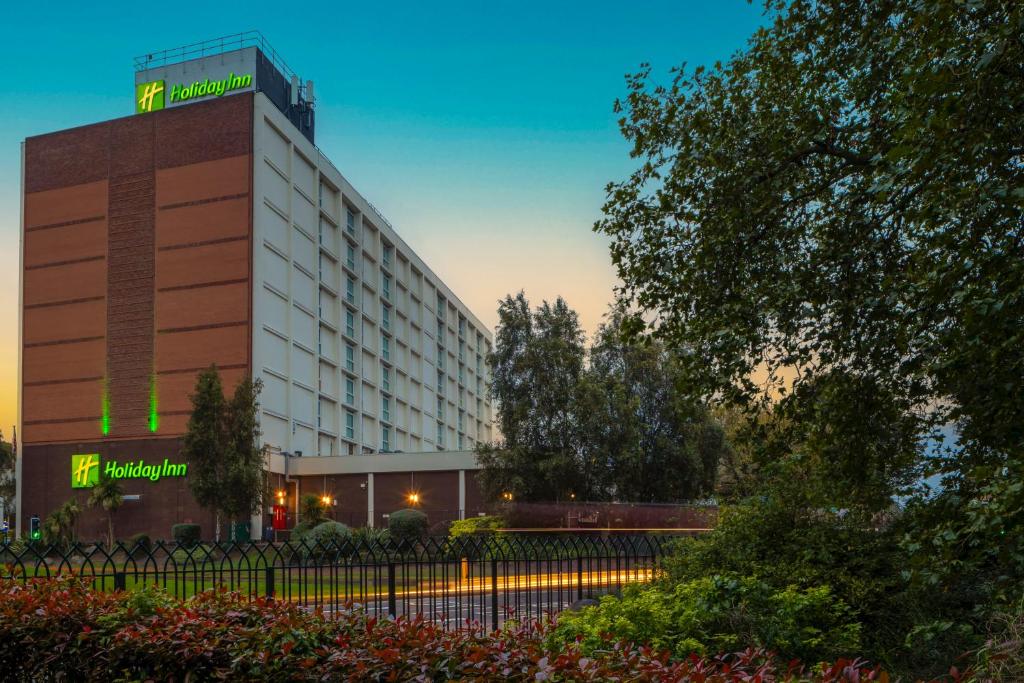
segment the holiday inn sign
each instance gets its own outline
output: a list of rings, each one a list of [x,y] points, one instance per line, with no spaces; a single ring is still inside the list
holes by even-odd
[[[207,78],[201,81],[196,81],[189,85],[181,84],[166,86],[164,80],[158,80],[137,84],[135,93],[136,113],[146,113],[164,109],[166,105],[172,105],[191,100],[213,96],[219,97],[230,91],[248,88],[252,86],[252,74],[228,74],[226,78],[213,80]]]
[[[175,464],[165,458],[162,463],[149,464],[141,460],[122,463],[111,460],[101,465],[100,454],[73,454],[71,458],[71,488],[89,488],[98,483],[101,469],[109,477],[115,479],[147,479],[154,482],[164,477],[185,477],[187,470],[187,464]]]

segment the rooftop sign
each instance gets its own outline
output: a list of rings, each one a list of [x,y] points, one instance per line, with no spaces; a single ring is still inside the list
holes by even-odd
[[[257,78],[257,49],[252,47],[235,51],[157,66],[137,71],[135,75],[135,110],[137,114],[148,113],[247,90],[255,90]]]

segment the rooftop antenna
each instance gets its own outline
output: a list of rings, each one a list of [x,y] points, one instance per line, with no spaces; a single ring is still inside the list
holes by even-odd
[[[298,76],[293,74],[291,78],[291,82],[290,103],[293,107],[298,105],[299,93],[299,85],[300,81]]]
[[[308,104],[311,106],[314,104],[314,84],[312,80],[307,80],[306,83],[305,98]]]

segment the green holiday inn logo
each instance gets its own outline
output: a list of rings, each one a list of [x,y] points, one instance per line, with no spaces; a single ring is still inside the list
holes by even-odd
[[[113,479],[147,479],[155,482],[164,477],[185,477],[187,472],[187,463],[171,463],[166,457],[162,463],[148,464],[141,459],[122,463],[110,459],[102,464],[102,470],[105,475]],[[101,460],[99,454],[73,454],[71,458],[71,488],[91,488],[99,482],[101,468]]]
[[[71,456],[72,488],[85,488],[94,486],[98,481],[99,477],[100,459],[98,454],[77,454]]]
[[[166,86],[164,79],[136,85],[136,113],[146,113],[164,109],[166,104],[175,104],[206,97],[218,97],[232,91],[247,88],[252,85],[252,74],[236,74],[232,72],[225,78],[216,80],[206,79],[188,84],[182,83]]]
[[[165,103],[165,86],[163,80],[149,82],[136,85],[136,113],[145,113],[164,109]]]

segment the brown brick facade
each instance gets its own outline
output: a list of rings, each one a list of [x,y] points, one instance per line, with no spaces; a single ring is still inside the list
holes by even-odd
[[[44,515],[71,496],[84,497],[84,490],[70,491],[70,454],[118,449],[177,457],[197,371],[216,362],[228,390],[250,369],[252,124],[251,92],[184,107],[111,121],[27,139],[25,144],[24,287],[22,362],[23,524],[31,514]],[[125,529],[155,531],[200,514],[179,482],[142,483],[144,491]],[[83,535],[94,521],[88,513],[83,520]],[[151,423],[152,406],[159,418]]]

